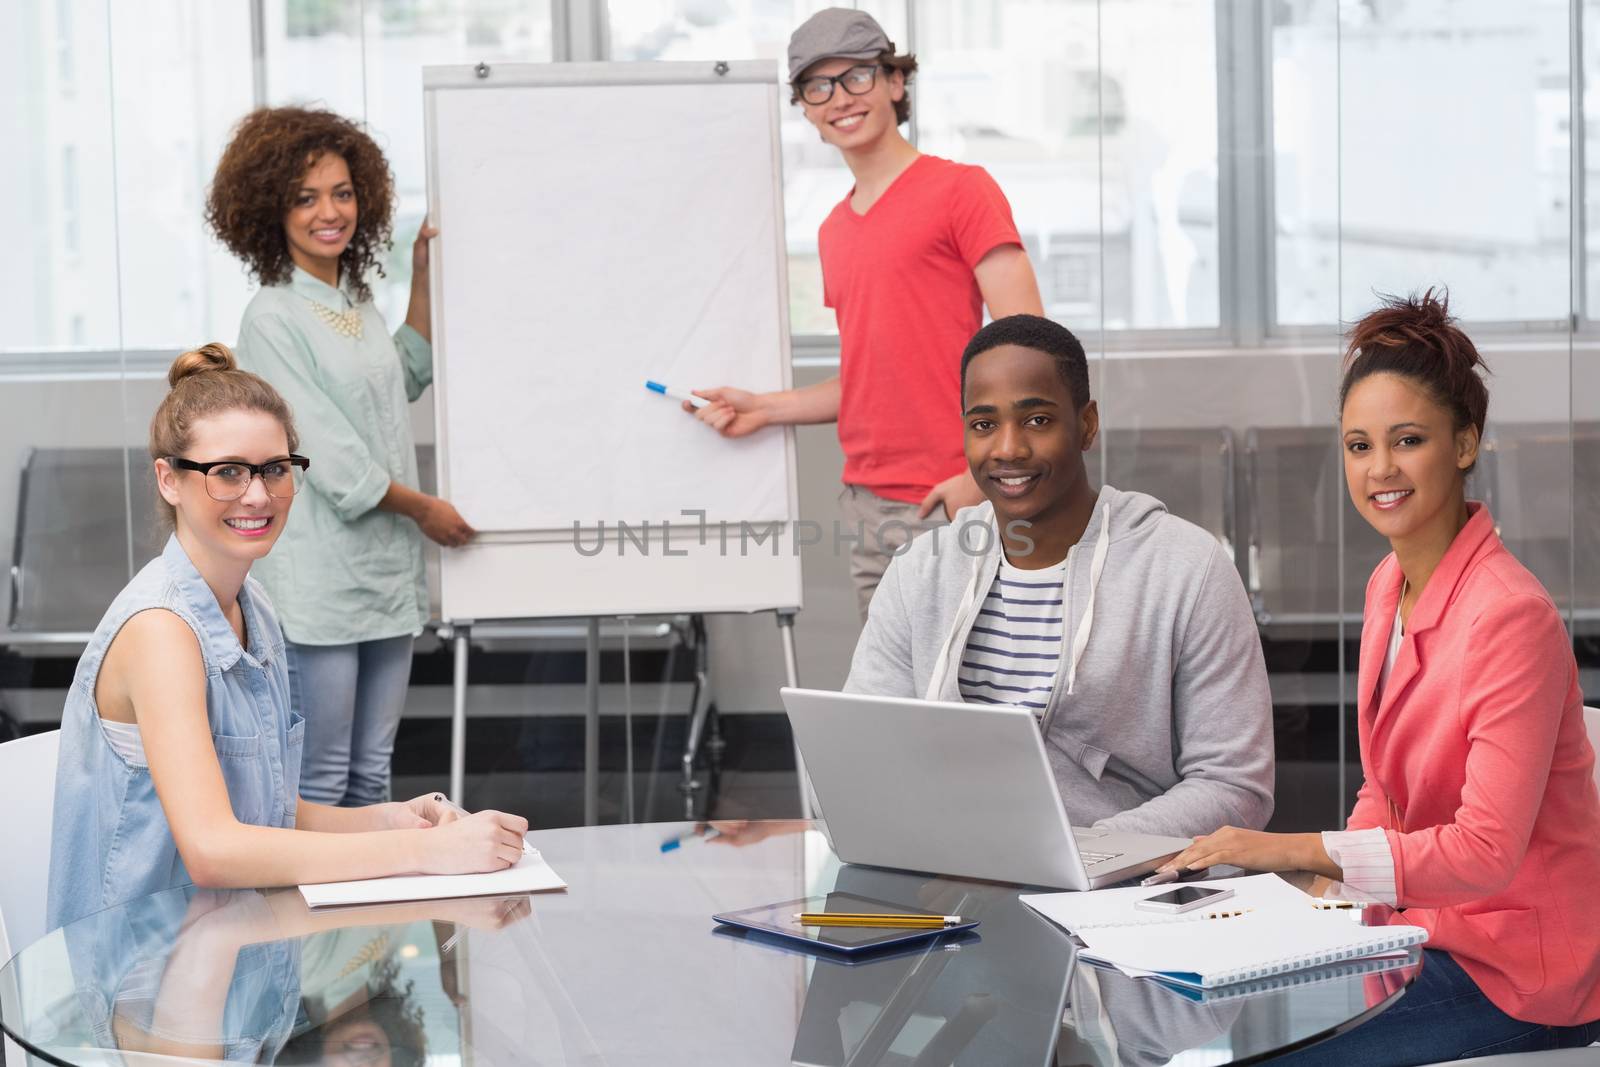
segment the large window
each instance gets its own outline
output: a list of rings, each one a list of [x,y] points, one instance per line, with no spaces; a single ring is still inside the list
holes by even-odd
[[[924,151],[987,167],[1005,191],[1035,263],[1048,312],[1071,324],[1122,330],[1218,326],[1217,101],[1211,7],[1178,0],[1101,5],[1091,0],[1006,0],[978,5],[964,0],[901,0],[859,5],[873,12],[902,51],[914,50],[922,67],[913,85],[912,134]],[[616,0],[609,7],[611,56],[618,59],[710,59],[746,56],[783,61],[788,34],[820,4],[779,0],[646,3]],[[851,184],[838,152],[821,142],[796,109],[787,107],[782,121],[793,330],[800,335],[835,332],[833,313],[822,306],[815,233]]]
[[[250,106],[250,43],[245,4],[195,1],[157,5],[88,5],[62,0],[56,4],[9,4],[0,9],[0,34],[17,52],[6,65],[8,142],[14,146],[0,167],[5,230],[33,253],[17,262],[18,285],[7,279],[0,301],[0,349],[168,347],[231,335],[239,316],[216,313],[230,304],[222,292],[240,287],[236,269],[223,270],[202,227],[200,204],[225,129]]]
[[[1007,194],[1037,272],[1047,313],[1068,323],[1114,330],[1218,326],[1217,104],[1213,12],[1209,5],[1178,0],[1104,4],[1089,0],[1009,0],[979,5],[950,0],[917,0],[916,48],[923,70],[915,105],[919,148],[988,168]]]
[[[1271,63],[1276,308],[1278,322],[1295,326],[1356,317],[1372,306],[1375,293],[1447,284],[1462,315],[1476,321],[1564,322],[1568,313],[1570,276],[1570,12],[1567,0],[1531,0],[1513,5],[1489,0],[1393,0],[1375,4],[1317,1],[1272,4]]]
[[[266,6],[267,103],[312,102],[364,119],[384,150],[396,177],[395,242],[386,262],[387,279],[373,279],[375,298],[388,322],[403,321],[409,292],[411,245],[426,213],[426,178],[423,118],[422,69],[426,66],[486,62],[547,62],[553,57],[549,0],[370,0],[361,4],[324,0],[272,0]]]
[[[0,222],[28,256],[14,258],[0,287],[0,350],[171,349],[210,339],[231,340],[254,285],[203,228],[203,202],[214,165],[236,121],[258,103],[311,102],[366,121],[390,157],[399,194],[391,277],[376,288],[385,315],[402,318],[409,270],[405,256],[425,210],[421,85],[423,65],[484,61],[547,61],[551,55],[551,22],[547,0],[174,0],[168,3],[87,5],[71,0],[29,0],[0,6],[0,37],[5,43],[3,128],[14,148],[0,163]]]
[[[1582,136],[1577,143],[1582,165],[1580,171],[1582,196],[1579,201],[1582,223],[1579,234],[1584,255],[1581,260],[1583,284],[1577,288],[1583,300],[1584,314],[1589,321],[1600,319],[1600,1],[1585,0],[1577,6],[1583,32],[1580,39],[1582,89],[1578,96],[1581,117]],[[1600,415],[1600,406],[1590,404],[1587,414],[1590,418]],[[1600,557],[1594,562],[1600,570]],[[1600,577],[1596,577],[1596,585],[1600,588]]]
[[[655,3],[615,0],[609,5],[611,57],[620,60],[712,60],[740,58],[770,60],[786,78],[786,46],[790,32],[818,6],[792,0],[746,0],[742,3],[677,0]],[[791,330],[798,336],[835,334],[834,313],[823,305],[821,268],[817,247],[817,231],[829,212],[851,190],[851,179],[838,151],[822,143],[797,106],[788,104],[788,93],[780,90],[786,240],[788,244]],[[885,28],[903,22],[903,4],[863,4],[885,23]]]
[[[85,17],[78,4],[0,4],[1,98],[0,116],[9,149],[0,159],[0,224],[13,251],[0,270],[0,349],[48,349],[77,344],[111,348],[119,344],[111,123],[108,28],[103,17]]]
[[[1571,141],[1575,116],[1600,113],[1600,95],[1572,90],[1574,54],[1596,64],[1600,2],[1467,0],[1295,0],[1243,5],[1170,0],[874,0],[864,3],[899,46],[920,56],[910,134],[923,150],[987,167],[1009,196],[1051,315],[1080,327],[1188,345],[1270,342],[1279,331],[1347,322],[1380,292],[1447,283],[1466,319],[1553,328],[1566,320],[1570,291],[1600,306],[1600,211],[1587,201],[1600,151]],[[782,69],[787,35],[825,0],[184,0],[104,7],[76,0],[25,0],[0,9],[7,107],[0,123],[17,149],[0,162],[8,234],[35,253],[7,271],[0,350],[160,348],[231,335],[251,284],[203,230],[199,212],[212,166],[235,120],[256,103],[313,102],[367,120],[391,157],[400,191],[392,283],[377,287],[386,316],[404,311],[404,257],[425,205],[420,77],[423,65],[607,57],[620,60],[763,59]],[[793,332],[804,337],[832,334],[835,317],[821,302],[816,229],[851,186],[842,161],[786,102],[781,105]],[[603,22],[587,55],[553,39],[578,17]],[[1220,167],[1227,145],[1245,148]]]

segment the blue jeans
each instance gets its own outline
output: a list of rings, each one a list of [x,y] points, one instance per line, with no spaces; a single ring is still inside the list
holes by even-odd
[[[286,642],[291,701],[307,722],[299,793],[304,799],[320,804],[355,807],[389,800],[393,746],[409,683],[413,637],[399,637],[323,647]]]
[[[1417,979],[1391,1007],[1355,1029],[1304,1050],[1271,1060],[1272,1064],[1299,1067],[1403,1067],[1462,1058],[1585,1046],[1600,1039],[1600,1019],[1582,1026],[1556,1027],[1518,1021],[1494,1006],[1447,951],[1424,950],[1424,964]]]

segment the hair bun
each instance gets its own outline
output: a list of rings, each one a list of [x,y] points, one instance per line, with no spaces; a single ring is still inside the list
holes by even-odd
[[[1345,371],[1339,394],[1341,412],[1353,386],[1370,375],[1389,372],[1422,384],[1435,402],[1450,412],[1456,431],[1474,425],[1481,435],[1487,419],[1488,391],[1482,377],[1489,369],[1471,339],[1462,331],[1449,311],[1448,291],[1429,288],[1424,294],[1380,295],[1380,306],[1357,322],[1351,329],[1344,364]]]
[[[1380,295],[1380,307],[1357,323],[1351,332],[1349,354],[1377,347],[1399,348],[1414,345],[1436,352],[1448,362],[1455,362],[1459,340],[1465,340],[1449,310],[1448,291],[1430,288],[1419,296],[1414,292],[1407,296]],[[1482,362],[1475,358],[1468,363]]]
[[[1396,300],[1390,305],[1395,314],[1393,328],[1407,340],[1416,341],[1434,337],[1436,346],[1438,333],[1456,326],[1456,319],[1450,314],[1448,290],[1437,291],[1430,286],[1420,297],[1413,293],[1408,297]]]
[[[177,356],[170,369],[168,376],[169,385],[175,388],[184,380],[198,374],[215,371],[229,371],[237,369],[237,362],[231,350],[221,342],[211,342]]]
[[[1436,296],[1435,288],[1429,287],[1420,299],[1413,299],[1412,303],[1413,313],[1419,326],[1436,329],[1455,325],[1456,319],[1449,313],[1449,300],[1448,291],[1440,290]]]

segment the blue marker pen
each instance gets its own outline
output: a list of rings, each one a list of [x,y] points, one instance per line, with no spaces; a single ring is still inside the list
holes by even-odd
[[[702,835],[692,832],[681,837],[669,840],[660,844],[660,852],[667,853],[679,849],[685,845],[704,844],[720,836],[721,832],[712,827],[707,827]]]
[[[688,392],[679,390],[657,382],[647,380],[645,384],[647,389],[670,398],[688,402],[697,409],[707,406],[711,401]]]

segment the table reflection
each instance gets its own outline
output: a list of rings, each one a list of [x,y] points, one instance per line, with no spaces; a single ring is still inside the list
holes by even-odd
[[[1053,1045],[1061,1014],[1072,956],[1063,933],[1017,902],[1014,886],[910,876],[903,873],[848,865],[839,871],[835,890],[861,896],[909,903],[921,909],[979,919],[980,925],[969,938],[941,939],[910,956],[853,965],[817,958],[811,965],[791,1059],[793,1063],[826,1067],[888,1063],[927,1064],[1043,1063],[1041,1053]]]
[[[31,1020],[30,1035],[37,1043],[229,1062],[330,1063],[419,1067],[430,1054],[460,1055],[460,981],[454,944],[467,929],[505,929],[529,918],[529,898],[487,898],[312,912],[295,891],[208,891],[186,886],[86,918],[50,935],[64,952],[64,995],[53,1005],[29,1005],[45,1017]]]
[[[738,1064],[888,1067],[1157,1064],[1190,1055],[1212,1064],[1260,1056],[1345,1028],[1393,1000],[1417,969],[1301,975],[1283,987],[1198,997],[1078,962],[1071,938],[1018,901],[1018,887],[840,864],[810,823],[723,824],[717,837],[687,844],[704,826],[687,823],[540,831],[532,839],[572,888],[562,893],[311,911],[296,890],[210,892],[189,888],[160,893],[82,920],[31,945],[0,971],[0,1023],[39,1053],[66,1064],[133,1064],[150,1054],[215,1061],[295,1064],[610,1067]],[[710,915],[830,891],[979,919],[977,931],[862,960],[842,960],[718,928]],[[1306,882],[1308,892],[1350,900],[1346,887]],[[1352,922],[1380,912],[1352,909]]]

